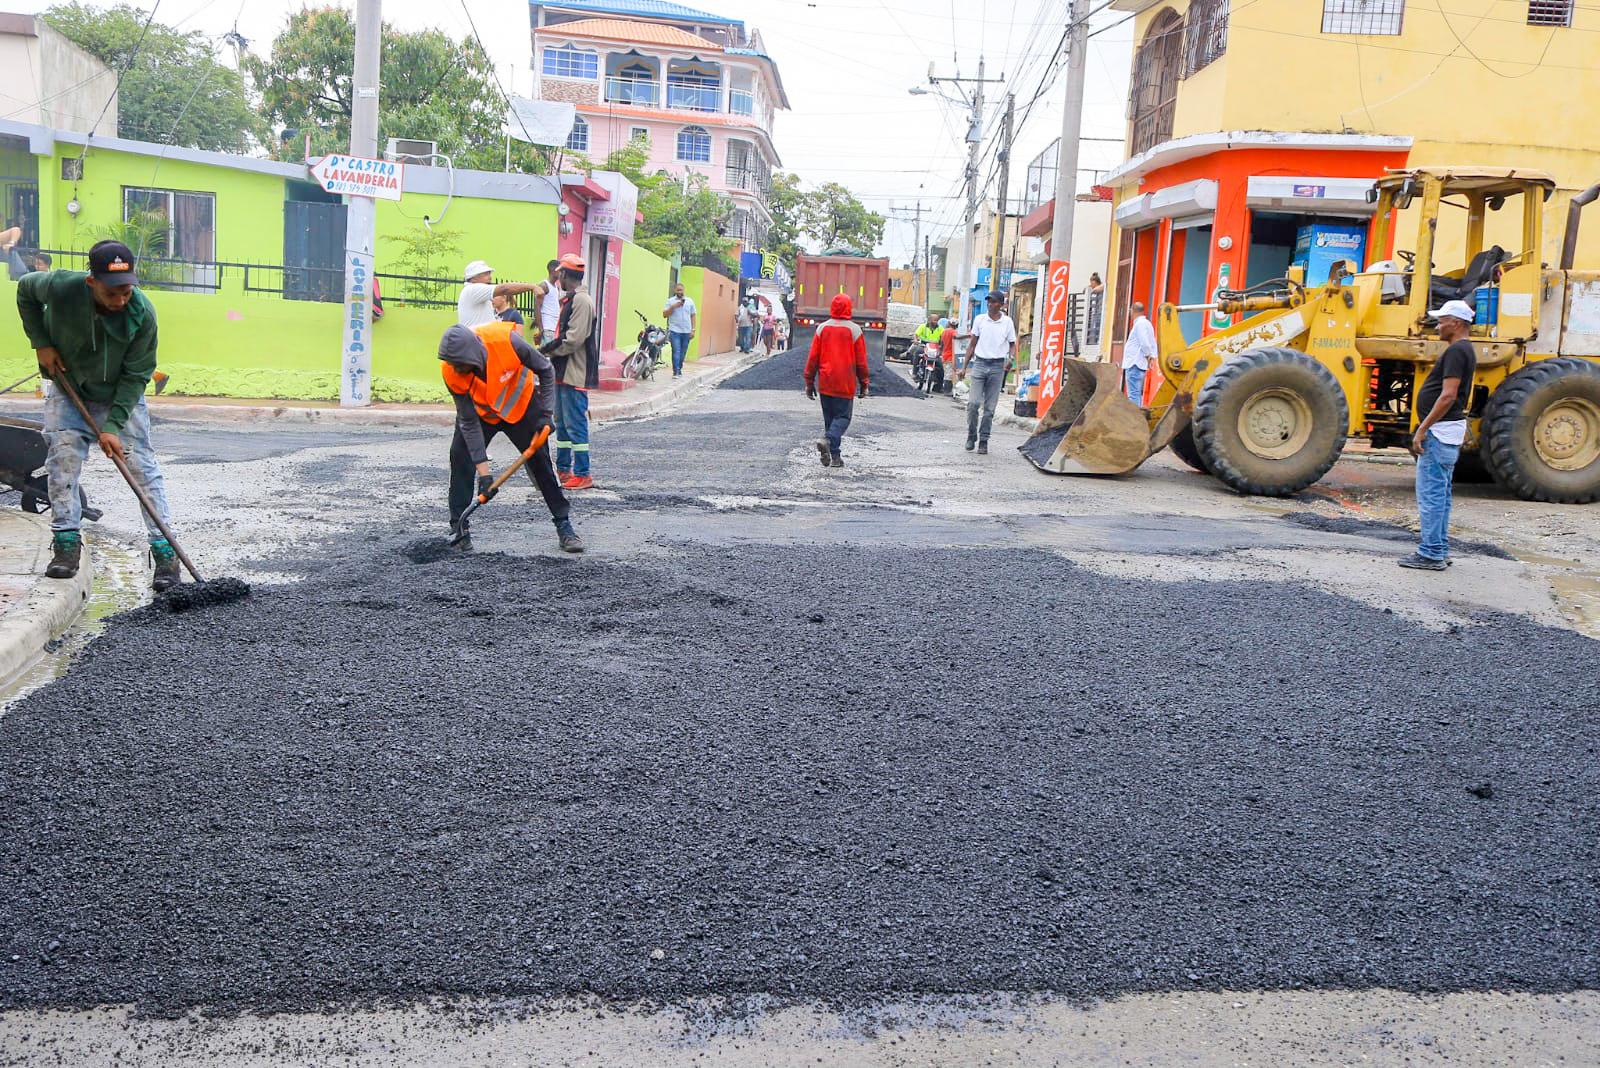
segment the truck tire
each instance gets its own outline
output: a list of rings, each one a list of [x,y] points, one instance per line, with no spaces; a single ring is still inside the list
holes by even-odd
[[[1578,358],[1553,358],[1532,363],[1508,377],[1491,396],[1481,422],[1483,450],[1496,481],[1524,500],[1554,503],[1589,503],[1600,499],[1600,365]]]
[[[1291,349],[1270,347],[1248,351],[1227,362],[1208,379],[1196,399],[1192,434],[1201,460],[1210,472],[1239,493],[1287,497],[1320,480],[1340,457],[1348,431],[1348,405],[1335,377],[1325,367],[1305,354]]]
[[[1193,434],[1193,425],[1187,425],[1172,439],[1170,446],[1173,452],[1186,464],[1196,471],[1203,474],[1211,474],[1197,448]]]

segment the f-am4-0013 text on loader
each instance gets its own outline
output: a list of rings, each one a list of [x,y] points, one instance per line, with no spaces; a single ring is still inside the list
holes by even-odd
[[[1446,347],[1429,312],[1450,298],[1476,303],[1480,312],[1470,334],[1478,364],[1470,389],[1469,432],[1460,464],[1464,475],[1478,468],[1524,500],[1578,503],[1600,500],[1600,271],[1573,269],[1582,208],[1600,195],[1600,183],[1575,196],[1569,209],[1559,268],[1541,263],[1543,208],[1556,183],[1547,174],[1523,170],[1440,167],[1397,172],[1378,180],[1368,197],[1377,204],[1370,248],[1387,250],[1402,211],[1414,209],[1419,224],[1414,248],[1352,275],[1354,263],[1331,271],[1328,285],[1309,289],[1293,276],[1219,294],[1211,308],[1242,319],[1190,345],[1179,330],[1179,306],[1163,303],[1158,314],[1160,384],[1145,410],[1128,401],[1117,388],[1117,367],[1066,360],[1062,392],[1021,450],[1038,468],[1055,473],[1112,474],[1129,472],[1168,444],[1187,463],[1243,493],[1288,496],[1316,482],[1332,467],[1350,436],[1366,436],[1375,447],[1405,446],[1421,416],[1415,401],[1427,373]],[[1442,214],[1452,224],[1464,223],[1465,267],[1438,273],[1433,262]],[[1487,228],[1517,249],[1485,244]]]

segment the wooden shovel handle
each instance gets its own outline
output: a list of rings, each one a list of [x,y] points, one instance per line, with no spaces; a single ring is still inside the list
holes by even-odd
[[[542,428],[532,441],[527,449],[522,452],[519,457],[499,474],[491,484],[487,493],[477,494],[477,500],[480,505],[488,502],[489,496],[497,492],[519,469],[532,460],[533,457],[546,442],[551,432],[551,427],[547,426]]]

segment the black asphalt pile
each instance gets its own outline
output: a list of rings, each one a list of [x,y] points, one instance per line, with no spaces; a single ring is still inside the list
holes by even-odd
[[[23,700],[0,723],[0,1007],[134,1002],[148,1012],[256,1010],[430,995],[595,995],[624,1000],[761,993],[858,1001],[882,992],[1050,991],[1087,998],[1136,991],[1318,987],[1559,991],[1600,986],[1600,717],[1593,697],[1600,644],[1510,618],[1439,633],[1333,596],[1286,584],[1141,582],[1098,576],[1043,553],[814,548],[689,549],[641,564],[483,554],[418,566],[386,545],[355,537],[315,582],[269,588],[208,612],[117,619],[67,677]]]
[[[202,583],[185,583],[171,588],[157,595],[152,602],[157,609],[176,613],[226,604],[243,599],[251,594],[251,585],[237,578],[226,577],[208,580]]]
[[[718,389],[800,391],[804,389],[804,371],[808,356],[807,349],[792,348],[760,362],[720,383]],[[919,392],[901,371],[889,367],[882,356],[869,356],[869,396],[920,396]]]

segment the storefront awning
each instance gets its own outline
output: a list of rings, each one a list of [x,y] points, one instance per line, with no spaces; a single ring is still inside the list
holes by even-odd
[[[1217,205],[1218,182],[1208,179],[1199,179],[1130,198],[1118,206],[1114,214],[1116,223],[1121,229],[1137,229],[1154,224],[1163,219],[1186,218],[1214,213]]]
[[[1369,216],[1375,211],[1375,205],[1367,203],[1366,196],[1374,182],[1369,178],[1340,178],[1309,176],[1251,176],[1247,182],[1247,206],[1254,209],[1313,213],[1336,213]]]

